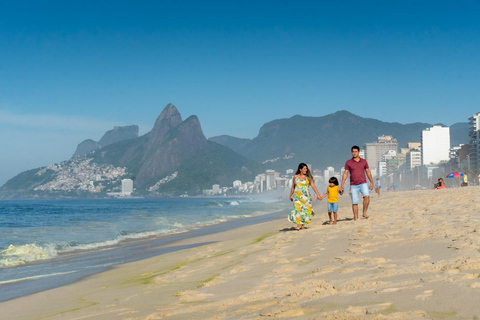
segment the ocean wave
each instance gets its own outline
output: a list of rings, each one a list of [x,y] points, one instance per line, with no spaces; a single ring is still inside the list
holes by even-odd
[[[140,232],[134,232],[120,231],[114,238],[90,243],[75,242],[49,243],[44,244],[34,243],[19,245],[11,245],[6,249],[0,252],[0,268],[19,266],[31,262],[51,259],[64,254],[71,254],[79,251],[100,250],[107,250],[114,247],[124,241],[132,241],[145,239],[164,235],[184,233],[196,229],[238,219],[267,214],[278,211],[278,208],[271,207],[266,210],[253,210],[248,213],[243,213],[219,215],[214,215],[209,218],[197,222],[193,221],[183,224],[179,222],[170,222],[170,218],[162,217],[160,221],[156,221],[156,225],[161,226],[158,230],[152,230]],[[216,202],[235,206],[240,204],[236,201]]]
[[[210,202],[210,205],[215,207],[232,206],[238,206],[240,204],[239,201],[233,200],[235,201],[214,201]]]
[[[7,267],[15,266],[24,264],[28,262],[43,260],[49,259],[57,256],[58,252],[54,245],[50,244],[41,246],[34,243],[32,244],[28,244],[17,246],[11,245],[6,249],[0,252],[0,266]]]

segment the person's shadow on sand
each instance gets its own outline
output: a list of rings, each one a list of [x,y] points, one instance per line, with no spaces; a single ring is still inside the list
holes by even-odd
[[[342,219],[337,219],[337,225],[339,222],[346,221],[351,221],[354,219],[352,218],[346,218]],[[326,221],[321,224],[323,225],[330,225],[330,222],[328,221]],[[333,226],[333,223],[332,224]]]
[[[293,227],[289,228],[285,228],[278,231],[281,232],[286,232],[295,231],[299,231],[301,230],[294,228],[296,227]],[[307,229],[309,228],[304,228]]]

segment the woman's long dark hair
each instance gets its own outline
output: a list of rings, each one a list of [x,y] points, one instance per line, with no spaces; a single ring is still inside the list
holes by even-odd
[[[307,167],[307,171],[306,175],[308,179],[309,179],[313,182],[314,180],[313,175],[311,173],[309,168],[308,168],[307,164],[303,163],[300,163],[298,166],[298,168],[296,174],[297,175],[301,173],[300,171],[305,167]]]

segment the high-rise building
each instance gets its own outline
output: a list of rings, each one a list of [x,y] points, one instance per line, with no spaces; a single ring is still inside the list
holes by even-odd
[[[280,175],[273,170],[269,169],[270,170],[266,170],[266,189],[268,190],[272,190],[276,185],[276,178],[280,177],[278,176]]]
[[[421,135],[422,157],[422,164],[425,165],[433,164],[437,164],[443,161],[448,161],[450,158],[450,127],[435,126],[423,130]]]
[[[122,182],[122,192],[121,190],[122,195],[126,196],[130,196],[132,194],[133,190],[133,180],[129,179],[124,179],[120,182]]]
[[[470,139],[469,148],[469,154],[470,168],[476,171],[480,170],[480,112],[477,113],[469,118],[469,135]]]
[[[325,183],[328,183],[328,180],[335,175],[335,172],[334,167],[327,167],[326,171],[325,169],[324,172],[324,179]]]
[[[221,190],[220,185],[216,184],[212,185],[213,194],[220,194],[221,192]]]
[[[383,156],[390,151],[398,151],[398,141],[390,136],[383,136],[378,138],[376,142],[366,143],[364,146],[365,158],[368,163],[369,167],[376,168],[378,167],[378,162],[383,161]]]
[[[411,170],[416,167],[422,165],[421,152],[421,151],[417,149],[413,149],[406,153],[406,157],[405,161],[407,168],[407,170]]]

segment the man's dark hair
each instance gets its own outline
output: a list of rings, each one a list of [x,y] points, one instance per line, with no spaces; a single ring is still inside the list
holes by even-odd
[[[353,147],[352,145],[351,151],[353,151],[355,149],[359,151],[360,151],[360,148],[358,146],[354,145]]]

